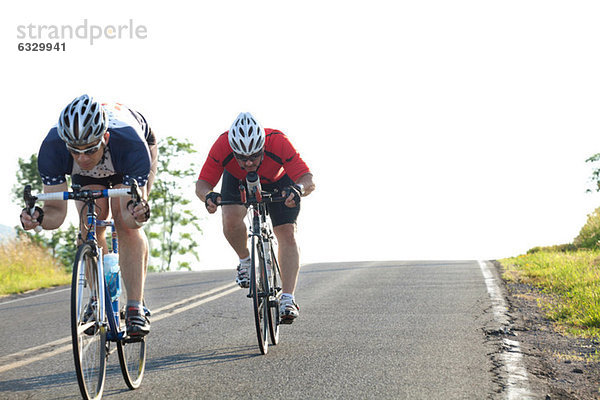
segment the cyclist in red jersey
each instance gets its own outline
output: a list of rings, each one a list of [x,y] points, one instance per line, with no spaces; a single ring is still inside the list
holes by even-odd
[[[296,222],[300,209],[300,199],[312,192],[315,188],[311,171],[287,138],[281,131],[262,128],[249,113],[240,113],[228,131],[220,135],[212,147],[199,175],[196,185],[196,195],[204,202],[208,212],[212,214],[216,212],[218,203],[222,200],[240,200],[239,183],[245,184],[245,179],[248,172],[258,172],[263,189],[270,191],[279,190],[286,199],[284,203],[274,203],[268,205],[275,235],[279,244],[279,255],[282,279],[282,292],[280,314],[283,322],[290,323],[298,316],[298,307],[294,297],[299,271],[299,252],[296,240]],[[236,281],[242,287],[248,288],[249,284],[250,253],[247,244],[247,228],[244,222],[246,208],[241,205],[224,205],[222,209],[223,231],[226,238],[240,259]],[[212,190],[223,176],[221,194]]]

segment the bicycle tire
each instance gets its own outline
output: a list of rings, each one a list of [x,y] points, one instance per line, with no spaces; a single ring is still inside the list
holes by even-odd
[[[269,322],[268,292],[268,282],[265,278],[264,257],[261,256],[259,248],[259,241],[252,235],[251,244],[252,251],[251,264],[252,264],[250,282],[253,301],[253,307],[257,337],[260,350],[262,354],[267,354],[268,350],[268,329]]]
[[[147,351],[147,346],[146,337],[132,339],[125,337],[117,342],[117,350],[121,371],[126,385],[132,390],[139,388],[142,382],[145,370]],[[126,332],[126,314],[124,306],[120,311],[119,325],[122,332]],[[126,305],[126,295],[124,289],[121,294],[120,303]]]
[[[78,247],[73,268],[73,276],[71,286],[71,328],[74,360],[79,388],[84,399],[91,400],[102,398],[106,373],[106,361],[107,355],[106,338],[107,330],[105,321],[100,321],[97,312],[98,294],[100,290],[98,279],[98,268],[94,250],[90,244],[86,243]],[[94,311],[94,297],[96,301],[96,306]]]
[[[281,279],[279,265],[275,253],[274,247],[275,243],[271,240],[269,245],[271,260],[271,264],[266,266],[269,268],[268,274],[269,278],[269,287],[270,291],[269,296],[269,310],[268,317],[270,340],[272,345],[277,345],[279,341],[279,329],[280,325],[279,312],[279,300],[281,293]]]
[[[138,389],[141,384],[145,370],[146,358],[146,337],[141,337],[143,338],[133,339],[125,338],[118,341],[117,346],[119,361],[123,377],[128,387],[132,390]]]

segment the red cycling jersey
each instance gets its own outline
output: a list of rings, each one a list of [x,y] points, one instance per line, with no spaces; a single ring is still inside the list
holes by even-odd
[[[280,131],[271,129],[265,129],[266,138],[264,149],[264,158],[257,172],[264,183],[272,183],[277,181],[287,174],[294,182],[303,175],[310,172],[309,168],[292,145],[286,135]],[[225,170],[238,179],[245,179],[247,172],[241,168],[234,159],[234,155],[228,140],[228,132],[222,133],[212,147],[197,179],[206,181],[213,186],[217,184]]]

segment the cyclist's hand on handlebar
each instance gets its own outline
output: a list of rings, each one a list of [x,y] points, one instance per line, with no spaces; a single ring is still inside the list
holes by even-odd
[[[216,212],[219,202],[220,204],[221,198],[221,194],[217,192],[212,191],[208,193],[207,193],[205,197],[205,206],[209,213],[212,214]]]
[[[301,192],[300,188],[296,185],[287,186],[282,189],[282,196],[287,197],[284,204],[288,207],[291,208],[297,207],[300,203],[301,199]]]
[[[32,216],[27,208],[23,209],[20,216],[20,221],[22,226],[25,231],[30,230],[40,226],[43,219],[44,214],[41,208],[36,206]]]
[[[149,220],[150,216],[150,206],[147,201],[142,199],[140,202],[136,203],[132,200],[128,201],[127,207],[136,222],[140,224],[144,223]]]

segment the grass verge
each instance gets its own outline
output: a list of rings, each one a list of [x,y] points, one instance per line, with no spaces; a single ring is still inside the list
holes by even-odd
[[[568,333],[581,336],[600,338],[600,251],[596,250],[558,251],[543,250],[521,256],[499,260],[505,269],[504,278],[508,281],[529,284],[538,288],[547,296],[538,299],[538,303],[545,312],[547,317],[557,323],[558,327]]]
[[[68,284],[71,279],[71,275],[67,273],[57,260],[52,257],[47,250],[31,242],[26,237],[0,243],[0,295],[4,295],[24,292],[30,290]]]

